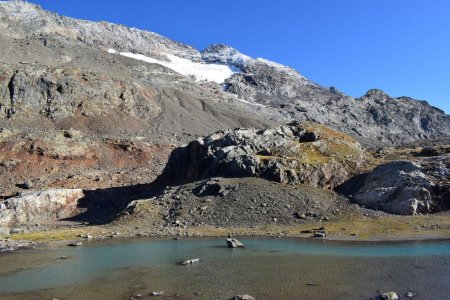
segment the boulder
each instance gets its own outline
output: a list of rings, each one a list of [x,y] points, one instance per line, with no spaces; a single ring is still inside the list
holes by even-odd
[[[72,216],[78,210],[77,205],[79,200],[84,197],[82,189],[51,189],[49,190],[39,191],[8,199],[0,204],[0,226],[33,225],[37,223],[42,224],[46,224]]]
[[[245,247],[243,243],[238,240],[234,238],[229,238],[225,240],[227,241],[226,242],[229,248],[240,248]]]
[[[356,202],[370,208],[382,210],[389,213],[404,215],[413,215],[433,212],[436,206],[433,197],[435,193],[435,184],[432,179],[425,172],[421,165],[417,163],[409,161],[394,161],[381,166],[377,168],[366,177],[363,185],[353,198]]]
[[[326,237],[326,232],[324,231],[314,231],[313,236],[314,237],[318,237],[322,238]]]
[[[381,293],[379,296],[379,299],[384,300],[397,300],[399,299],[398,295],[394,292],[390,291],[392,292]]]

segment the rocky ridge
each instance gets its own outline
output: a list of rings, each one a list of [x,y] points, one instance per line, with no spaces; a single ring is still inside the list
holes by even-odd
[[[220,131],[176,149],[172,152],[166,167],[158,180],[166,184],[178,184],[215,177],[259,177],[282,183],[293,184],[306,184],[314,187],[333,188],[342,183],[360,168],[364,164],[366,156],[359,143],[346,135],[332,130],[324,126],[309,124],[292,123],[288,125],[266,130],[250,129],[239,129],[224,131]]]

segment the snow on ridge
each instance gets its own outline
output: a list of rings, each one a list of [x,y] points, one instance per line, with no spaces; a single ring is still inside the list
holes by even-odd
[[[128,52],[118,52],[113,49],[108,49],[107,53],[117,54],[149,63],[154,63],[162,65],[173,70],[178,73],[188,76],[192,75],[195,76],[197,81],[204,80],[216,82],[220,84],[235,73],[241,71],[232,65],[221,64],[207,63],[196,62],[170,54],[165,54],[169,61],[165,61],[153,58],[140,54],[136,54]]]

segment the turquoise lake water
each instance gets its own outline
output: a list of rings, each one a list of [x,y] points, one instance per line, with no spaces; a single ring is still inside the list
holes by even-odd
[[[29,252],[0,255],[0,299],[7,299],[112,299],[128,299],[138,293],[146,297],[153,291],[164,291],[164,299],[227,299],[234,295],[247,293],[261,299],[368,299],[376,295],[378,291],[393,290],[400,294],[412,291],[417,294],[416,299],[450,299],[450,241],[384,242],[341,242],[320,240],[255,238],[242,238],[246,249],[228,249],[224,239],[199,239],[151,241],[125,241],[92,242],[76,248],[64,247]],[[199,264],[180,266],[175,263],[190,258],[200,258]],[[62,256],[68,256],[63,260],[58,258]]]

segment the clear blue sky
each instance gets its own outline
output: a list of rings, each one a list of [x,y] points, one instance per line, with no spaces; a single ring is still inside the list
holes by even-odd
[[[225,43],[252,57],[262,57],[293,67],[310,79],[324,86],[334,86],[352,96],[362,96],[369,88],[380,88],[395,97],[404,95],[423,100],[450,113],[450,1],[446,0],[285,0],[154,0],[148,1],[128,0],[90,1],[82,0],[73,1],[31,0],[46,9],[71,17],[93,20],[104,20],[153,31],[201,50],[213,43]]]

